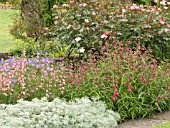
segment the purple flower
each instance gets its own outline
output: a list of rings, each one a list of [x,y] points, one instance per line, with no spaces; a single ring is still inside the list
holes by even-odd
[[[42,65],[38,64],[38,68],[41,68],[41,66]]]
[[[39,62],[39,58],[35,58],[34,60],[37,64]]]
[[[30,59],[28,59],[28,61],[29,65],[34,66],[35,66],[35,63]]]
[[[49,63],[50,63],[50,59],[48,58],[46,58],[46,62]]]
[[[13,78],[12,81],[14,83],[18,82],[17,81],[16,78]]]
[[[41,53],[37,52],[37,56],[40,56],[40,54]]]
[[[46,59],[44,58],[42,58],[42,62],[46,62]]]
[[[69,52],[66,52],[66,56],[70,55],[69,54]]]
[[[45,55],[48,55],[48,52],[45,52]]]
[[[47,71],[50,71],[51,70],[50,66],[47,66]]]
[[[4,58],[1,58],[1,64],[4,64]]]
[[[63,59],[64,58],[60,57],[59,60],[62,61]]]
[[[31,64],[32,62],[32,60],[30,59],[28,59],[28,63]]]

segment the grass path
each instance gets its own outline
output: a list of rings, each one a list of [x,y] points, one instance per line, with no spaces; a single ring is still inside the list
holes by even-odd
[[[15,47],[14,40],[12,36],[11,34],[10,36],[9,29],[9,25],[12,25],[12,14],[18,12],[14,10],[0,10],[0,52],[6,52],[11,51],[9,50]]]

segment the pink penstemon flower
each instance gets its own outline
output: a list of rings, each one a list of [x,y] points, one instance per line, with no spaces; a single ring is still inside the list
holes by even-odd
[[[111,99],[114,101],[117,101],[118,100],[117,96],[115,96]]]

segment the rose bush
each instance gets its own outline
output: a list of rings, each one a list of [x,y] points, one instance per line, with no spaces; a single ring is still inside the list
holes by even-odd
[[[105,40],[110,43],[116,38],[117,40],[122,41],[126,44],[130,45],[130,47],[136,46],[136,43],[139,42],[144,45],[147,49],[149,45],[153,49],[153,53],[157,59],[164,58],[169,58],[169,54],[168,52],[170,45],[170,27],[169,29],[170,23],[170,16],[168,12],[170,4],[169,2],[160,3],[160,7],[156,6],[142,5],[133,4],[129,3],[124,4],[117,2],[107,2],[91,1],[90,0],[83,2],[72,2],[69,4],[55,5],[53,9],[54,22],[53,26],[50,30],[47,35],[55,41],[60,43],[61,46],[66,45],[71,45],[78,51],[82,46],[87,51],[93,48],[100,51],[100,46],[104,45]]]

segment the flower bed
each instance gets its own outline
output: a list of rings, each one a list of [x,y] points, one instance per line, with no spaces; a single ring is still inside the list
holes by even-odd
[[[121,121],[127,119],[134,119],[153,115],[156,112],[170,109],[170,97],[169,93],[170,87],[170,70],[169,63],[163,62],[158,62],[153,53],[158,51],[153,49],[158,47],[160,40],[167,44],[168,48],[169,34],[169,26],[168,15],[165,8],[162,10],[164,12],[159,19],[159,13],[161,10],[156,7],[150,7],[138,6],[134,4],[130,6],[118,5],[111,10],[113,3],[112,5],[104,4],[104,9],[101,3],[95,2],[89,5],[85,3],[77,3],[73,6],[64,3],[60,8],[56,4],[53,11],[61,17],[55,16],[55,26],[51,28],[52,32],[50,34],[50,29],[46,28],[45,27],[46,35],[51,34],[54,36],[55,41],[59,42],[65,46],[68,42],[75,51],[81,49],[82,61],[75,63],[71,60],[65,61],[61,61],[55,62],[56,58],[52,58],[46,53],[42,55],[38,52],[34,58],[27,58],[25,51],[21,58],[17,57],[13,57],[5,61],[1,58],[0,71],[0,103],[11,104],[16,104],[18,100],[26,100],[30,101],[35,98],[47,97],[48,101],[53,101],[56,97],[60,98],[64,98],[68,101],[78,98],[85,97],[98,97],[106,104],[108,108],[119,113],[121,117]],[[81,18],[79,12],[74,13],[76,16],[71,15],[74,9],[77,9],[78,6],[82,16]],[[75,17],[76,19],[75,23],[71,23]],[[163,7],[170,5],[167,3]],[[61,8],[61,12],[56,10]],[[142,9],[144,13],[140,13]],[[96,14],[100,12],[100,16]],[[100,21],[100,19],[104,19],[104,21]],[[73,34],[75,38],[71,38]],[[70,54],[69,51],[65,54]],[[148,13],[151,14],[149,18]]]
[[[70,67],[63,62],[55,62],[53,58],[49,58],[47,53],[42,57],[37,53],[37,57],[30,59],[25,57],[25,52],[21,58],[13,57],[5,62],[3,59],[1,60],[0,71],[0,98],[1,96],[0,103],[15,104],[19,100],[31,100],[34,98],[40,98],[46,96],[50,102],[57,97],[62,98],[66,98],[67,100],[71,100],[75,98],[99,96],[107,105],[111,109],[120,113],[122,120],[129,118],[145,117],[153,114],[154,112],[169,109],[169,93],[168,91],[170,83],[170,71],[169,66],[165,64],[163,66],[162,64],[158,65],[156,60],[146,50],[143,54],[140,50],[145,49],[140,45],[135,51],[123,45],[124,44],[118,45],[115,41],[113,44],[114,50],[109,48],[111,46],[107,44],[106,46],[107,54],[106,53],[97,60],[96,59],[95,54],[91,54],[89,50],[89,59],[79,64],[74,64],[74,67]]]

